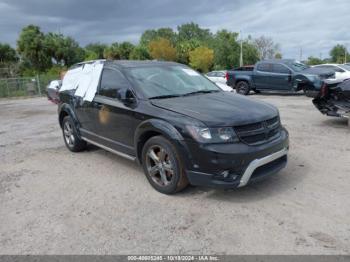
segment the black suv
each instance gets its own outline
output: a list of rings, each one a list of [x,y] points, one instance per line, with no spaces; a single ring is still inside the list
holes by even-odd
[[[61,91],[58,111],[60,124],[66,146],[73,152],[81,151],[90,143],[127,158],[136,161],[142,165],[147,178],[152,186],[160,192],[168,194],[174,193],[184,188],[189,184],[222,188],[231,188],[240,187],[274,173],[286,166],[289,145],[288,132],[281,124],[278,111],[274,106],[239,95],[222,91],[213,83],[195,71],[181,64],[170,62],[142,61],[105,61],[95,97],[91,103],[76,95],[74,90]]]

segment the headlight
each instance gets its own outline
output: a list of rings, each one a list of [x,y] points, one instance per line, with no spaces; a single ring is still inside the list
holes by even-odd
[[[238,138],[236,134],[232,128],[230,127],[211,128],[203,127],[191,126],[187,126],[187,129],[190,134],[197,142],[206,143],[213,143],[234,142],[238,142]]]

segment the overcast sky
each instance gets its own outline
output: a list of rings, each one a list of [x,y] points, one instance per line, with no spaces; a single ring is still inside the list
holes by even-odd
[[[44,32],[52,31],[59,32],[73,37],[82,45],[92,42],[111,43],[117,41],[129,41],[136,43],[144,30],[162,27],[169,27],[176,29],[177,25],[193,21],[202,27],[210,29],[214,32],[223,28],[233,31],[242,30],[244,38],[249,34],[253,37],[264,35],[271,37],[280,44],[282,53],[285,58],[299,58],[300,48],[303,48],[303,60],[311,55],[327,57],[331,47],[338,43],[347,45],[350,50],[350,0],[263,0],[259,1],[229,0],[0,0],[0,42],[7,42],[14,46],[21,28],[32,23],[40,26]]]

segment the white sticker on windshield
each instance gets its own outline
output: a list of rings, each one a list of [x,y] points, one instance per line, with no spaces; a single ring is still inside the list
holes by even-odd
[[[199,75],[196,71],[189,69],[182,68],[183,71],[187,74],[191,76],[199,76]]]

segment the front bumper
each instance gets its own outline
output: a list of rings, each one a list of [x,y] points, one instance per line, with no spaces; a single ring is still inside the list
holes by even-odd
[[[190,184],[198,186],[206,186],[226,189],[231,188],[242,187],[246,185],[260,180],[268,176],[276,173],[285,167],[287,163],[287,157],[289,146],[288,132],[284,128],[279,138],[266,144],[259,146],[249,146],[241,143],[228,145],[213,145],[206,147],[193,148],[190,144],[189,148],[191,152],[195,151],[195,158],[192,158],[187,168],[187,174]]]

